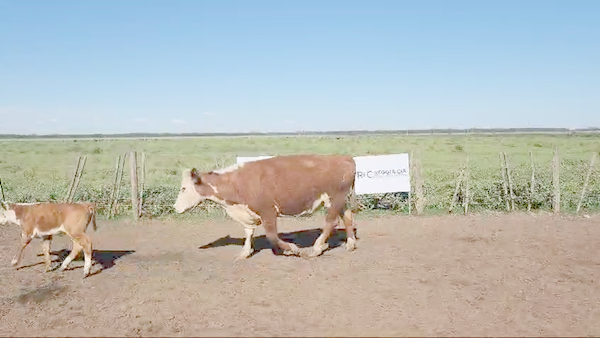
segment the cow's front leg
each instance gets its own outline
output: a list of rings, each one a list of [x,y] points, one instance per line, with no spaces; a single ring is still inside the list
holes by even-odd
[[[300,250],[295,244],[284,241],[279,238],[277,230],[277,215],[270,215],[268,216],[263,216],[263,225],[265,229],[267,239],[271,242],[273,252],[276,253],[277,249],[282,250],[284,255],[292,255],[296,256],[300,255]]]
[[[256,228],[252,227],[245,226],[245,231],[246,237],[245,242],[243,248],[239,254],[236,258],[236,260],[242,260],[248,258],[253,252],[252,242],[255,229]]]

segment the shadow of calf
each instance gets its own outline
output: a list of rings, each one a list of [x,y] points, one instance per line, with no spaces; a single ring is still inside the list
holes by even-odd
[[[105,250],[93,250],[92,258],[93,266],[97,263],[101,265],[103,268],[89,275],[91,276],[100,273],[100,271],[106,270],[111,268],[115,265],[115,261],[119,259],[124,256],[128,255],[135,252],[135,250],[125,250],[121,251]],[[53,259],[52,262],[57,262],[62,263],[66,257],[70,254],[71,250],[66,248],[59,251],[51,251],[50,254],[58,257],[57,259]],[[78,255],[73,261],[84,261],[84,255],[82,250]],[[82,268],[82,266],[67,268],[66,270],[72,270]],[[44,262],[39,262],[30,266],[41,264]],[[43,256],[43,254],[39,254],[36,256]],[[56,265],[55,268],[59,268]]]
[[[318,228],[314,229],[283,233],[279,233],[279,236],[282,240],[296,244],[300,248],[305,248],[312,247],[316,240],[322,234],[322,229]],[[233,238],[228,235],[205,245],[199,247],[199,249],[206,249],[234,245],[243,246],[246,238]],[[271,249],[275,255],[283,254],[280,249],[272,246],[268,239],[264,234],[253,238],[253,245],[254,251],[251,256],[264,249]],[[329,246],[328,250],[341,246],[346,239],[346,229],[335,229],[332,233],[328,240]]]

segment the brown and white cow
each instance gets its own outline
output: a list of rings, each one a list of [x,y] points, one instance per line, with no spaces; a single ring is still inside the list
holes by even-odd
[[[12,223],[21,227],[21,242],[14,257],[11,262],[11,266],[17,266],[22,258],[24,248],[30,243],[33,238],[42,238],[45,261],[46,271],[51,271],[50,248],[52,236],[61,232],[66,233],[71,239],[73,243],[72,250],[62,263],[59,270],[63,271],[79,253],[83,249],[85,259],[83,277],[88,277],[92,263],[92,240],[84,233],[91,221],[96,231],[96,223],[95,218],[96,208],[94,203],[10,203],[2,202],[0,209],[0,224]]]
[[[350,251],[355,249],[356,242],[353,212],[346,204],[348,197],[354,198],[354,186],[356,170],[355,162],[351,156],[333,155],[289,155],[269,158],[232,166],[218,171],[200,172],[194,168],[183,172],[180,192],[174,205],[176,212],[182,213],[208,199],[220,204],[229,216],[245,227],[246,239],[242,250],[236,259],[245,259],[253,253],[252,238],[257,226],[262,224],[274,253],[282,249],[285,255],[299,255],[300,251],[296,244],[280,240],[277,229],[277,217],[282,216],[294,216],[312,214],[322,203],[328,209],[322,233],[314,243],[312,251],[308,256],[318,256],[328,247],[327,240],[338,223],[338,219],[343,219],[347,235],[346,248]]]

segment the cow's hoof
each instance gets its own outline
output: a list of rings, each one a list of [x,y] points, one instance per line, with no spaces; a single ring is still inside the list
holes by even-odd
[[[242,250],[235,258],[234,260],[236,261],[243,260],[247,259],[252,253],[253,252],[252,250],[246,251],[247,250]]]
[[[306,257],[311,258],[319,256],[326,250],[329,248],[329,244],[327,242],[322,244],[320,246],[313,246],[312,250],[309,251],[306,255]]]
[[[345,246],[348,251],[352,251],[356,249],[356,240],[353,238],[348,238],[346,242]]]
[[[296,245],[292,243],[288,243],[288,244],[290,247],[290,249],[286,250],[283,251],[283,254],[287,256],[293,255],[297,256],[300,254],[300,250],[299,249]]]

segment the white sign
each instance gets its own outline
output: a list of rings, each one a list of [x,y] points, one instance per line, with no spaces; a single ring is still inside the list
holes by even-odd
[[[391,154],[389,155],[383,155],[361,156],[354,157],[356,164],[356,171],[355,191],[357,195],[381,193],[404,192],[410,192],[409,159],[408,154]]]
[[[406,192],[410,192],[409,157],[407,153],[401,154],[380,155],[360,156],[354,157],[356,165],[355,191],[357,195],[381,193]],[[247,162],[270,158],[274,156],[257,156],[255,157],[237,157],[237,164],[241,164]]]

